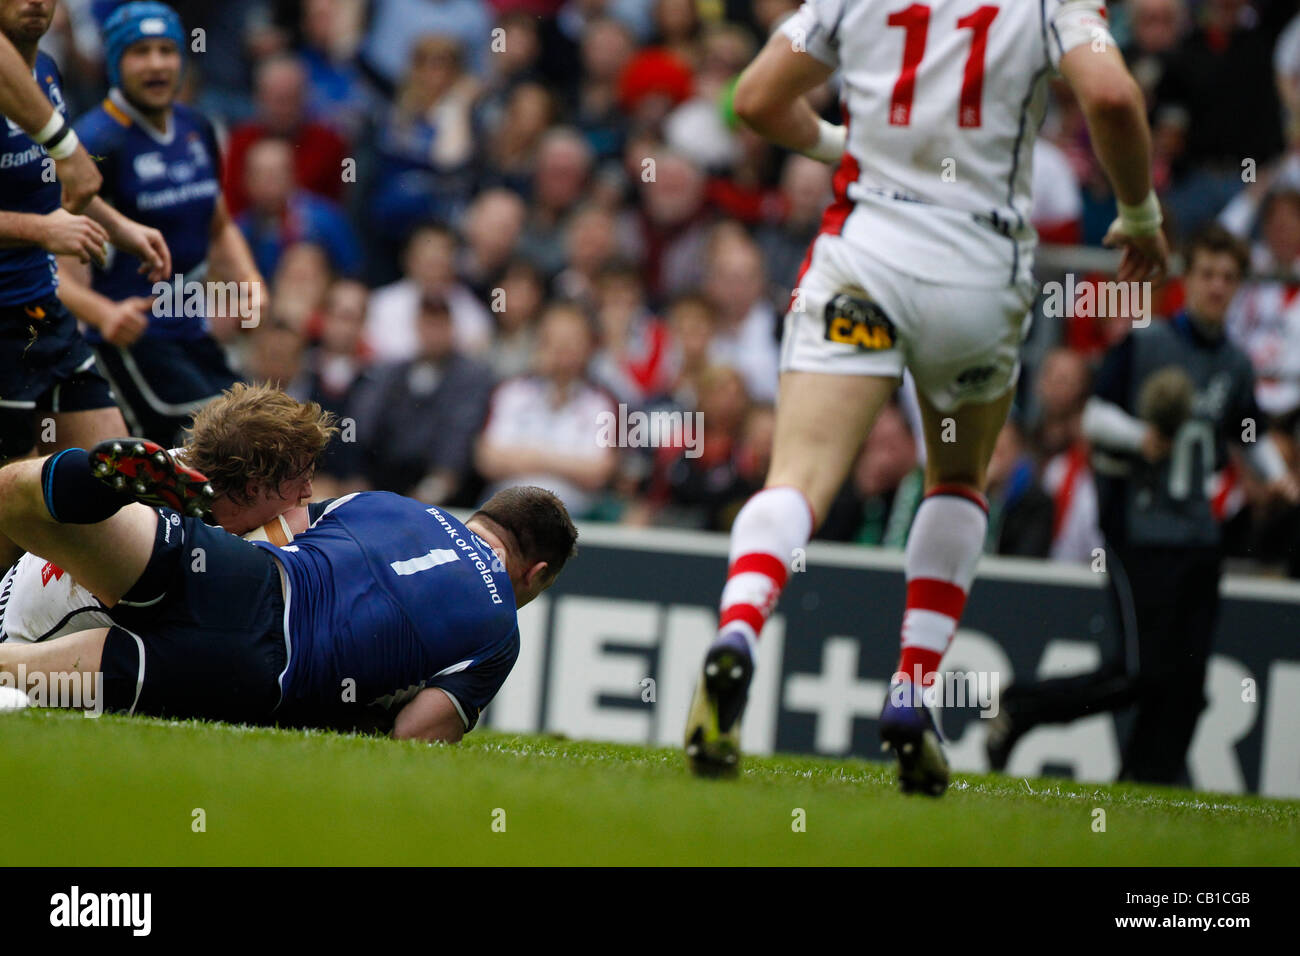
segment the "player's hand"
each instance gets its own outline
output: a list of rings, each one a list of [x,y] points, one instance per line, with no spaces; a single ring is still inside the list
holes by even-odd
[[[127,219],[114,237],[115,244],[122,250],[136,256],[141,262],[138,272],[145,275],[153,283],[169,278],[171,274],[171,255],[161,231]]]
[[[128,347],[138,340],[146,330],[152,310],[153,299],[146,297],[132,297],[119,302],[114,302],[101,319],[99,330],[104,339],[115,346]]]
[[[79,145],[72,155],[62,160],[55,160],[56,175],[62,187],[61,203],[64,209],[72,213],[80,213],[97,194],[102,184],[102,177],[95,163],[83,146]]]
[[[1116,220],[1111,226],[1103,240],[1104,246],[1122,249],[1122,260],[1116,277],[1120,282],[1143,281],[1159,282],[1168,272],[1169,248],[1163,232],[1159,231],[1149,235],[1131,236],[1123,231],[1120,221]]]
[[[39,241],[41,247],[52,254],[75,257],[84,263],[93,261],[102,267],[106,264],[106,245],[109,240],[106,230],[92,219],[71,213],[63,208],[42,216],[42,235]]]
[[[1156,464],[1168,457],[1172,448],[1172,441],[1154,427],[1148,427],[1141,446],[1141,454],[1149,463]]]

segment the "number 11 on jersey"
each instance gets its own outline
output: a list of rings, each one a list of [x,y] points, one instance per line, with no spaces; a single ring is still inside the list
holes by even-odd
[[[930,5],[915,3],[888,16],[888,26],[904,28],[905,33],[902,68],[893,90],[888,123],[897,126],[910,126],[913,100],[915,95],[916,74],[924,57],[932,11]],[[999,11],[998,6],[984,5],[956,21],[958,29],[972,30],[971,46],[964,70],[958,113],[958,125],[965,128],[978,128],[982,122],[981,110],[988,32]]]

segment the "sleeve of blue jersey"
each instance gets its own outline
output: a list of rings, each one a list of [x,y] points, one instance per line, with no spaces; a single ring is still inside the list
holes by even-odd
[[[439,688],[452,696],[465,723],[466,733],[474,728],[481,712],[495,696],[511,672],[518,654],[518,631],[517,626],[508,639],[483,660],[477,661],[466,670],[433,678],[424,686]]]

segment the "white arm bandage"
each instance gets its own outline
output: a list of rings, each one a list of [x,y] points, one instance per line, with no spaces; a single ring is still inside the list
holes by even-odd
[[[1136,453],[1140,452],[1144,438],[1150,426],[1145,422],[1131,415],[1118,406],[1099,397],[1090,397],[1085,407],[1082,423],[1084,435],[1092,443],[1108,450]]]

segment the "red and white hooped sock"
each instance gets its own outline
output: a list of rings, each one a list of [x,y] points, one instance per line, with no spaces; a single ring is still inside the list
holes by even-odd
[[[907,583],[906,602],[901,631],[901,656],[894,679],[930,684],[953,637],[964,608],[987,531],[988,509],[986,498],[967,486],[941,485],[928,492],[916,514],[906,545],[905,570]]]
[[[762,490],[749,499],[738,514],[732,527],[728,577],[720,600],[719,636],[739,631],[744,637],[752,659],[756,660],[757,640],[786,583],[795,549],[804,547],[810,539],[814,523],[811,508],[802,492],[792,487],[776,486]]]

